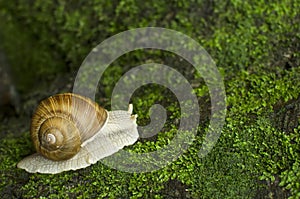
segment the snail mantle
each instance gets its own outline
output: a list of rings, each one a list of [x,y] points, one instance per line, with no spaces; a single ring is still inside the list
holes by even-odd
[[[18,163],[17,167],[23,169],[31,173],[43,173],[54,174],[70,170],[75,170],[87,167],[105,157],[112,155],[124,147],[135,143],[139,137],[136,121],[137,115],[132,115],[133,107],[130,103],[127,111],[122,110],[112,111],[107,111],[89,98],[72,93],[64,93],[52,96],[42,101],[38,106],[32,118],[31,127],[31,137],[37,152],[25,158]]]

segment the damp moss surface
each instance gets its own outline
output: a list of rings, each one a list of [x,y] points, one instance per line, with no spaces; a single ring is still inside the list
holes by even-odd
[[[1,32],[8,57],[16,77],[21,80],[17,83],[21,93],[32,92],[32,85],[40,81],[46,86],[58,73],[75,73],[86,54],[96,45],[108,37],[125,30],[140,27],[155,26],[173,29],[190,36],[206,49],[214,60],[221,74],[225,85],[227,114],[222,132],[215,146],[206,156],[200,158],[198,154],[209,126],[210,110],[210,94],[201,74],[197,73],[190,64],[182,60],[177,56],[167,52],[138,50],[116,60],[105,73],[100,86],[99,96],[103,98],[104,106],[109,107],[109,101],[113,88],[119,77],[132,67],[144,63],[162,63],[173,67],[187,78],[192,86],[200,107],[200,124],[196,130],[196,135],[192,142],[185,143],[189,148],[167,165],[156,171],[141,173],[124,172],[110,167],[100,161],[87,168],[53,175],[39,174],[31,174],[16,168],[16,164],[23,158],[35,152],[27,130],[18,136],[9,131],[0,141],[0,198],[187,198],[300,198],[300,126],[293,126],[292,131],[287,132],[276,126],[276,109],[285,109],[287,104],[299,97],[300,79],[300,18],[299,14],[300,2],[291,0],[278,1],[243,1],[235,0],[215,2],[211,1],[147,1],[142,3],[129,0],[100,2],[96,0],[71,4],[65,0],[55,4],[48,0],[31,2],[32,6],[20,0],[16,3],[0,0],[0,15],[7,23],[0,22],[1,26],[6,27]],[[158,85],[148,85],[137,90],[130,99],[138,116],[138,124],[142,126],[150,123],[149,108],[155,104],[162,104],[167,111],[167,121],[157,135],[151,138],[141,138],[134,145],[126,147],[126,151],[140,154],[159,150],[168,145],[176,135],[181,119],[179,103],[173,93],[165,87]],[[27,71],[35,71],[27,76]],[[36,47],[28,51],[32,45]],[[39,78],[48,75],[45,79]]]

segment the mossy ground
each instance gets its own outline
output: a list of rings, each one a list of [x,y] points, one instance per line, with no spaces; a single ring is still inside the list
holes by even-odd
[[[201,122],[195,140],[186,152],[176,160],[160,170],[154,172],[132,174],[111,169],[100,162],[90,167],[76,171],[65,172],[55,175],[29,174],[22,170],[16,168],[16,164],[24,157],[34,152],[28,131],[16,134],[17,128],[2,126],[13,123],[3,122],[1,129],[10,133],[0,140],[0,191],[1,198],[184,198],[300,198],[300,127],[295,125],[291,132],[284,131],[274,124],[275,109],[284,109],[287,104],[298,98],[300,85],[300,2],[295,0],[275,1],[241,1],[237,0],[221,1],[133,1],[129,0],[73,2],[61,1],[57,4],[49,0],[27,2],[19,1],[15,2],[0,0],[0,9],[3,40],[3,46],[7,53],[17,81],[17,87],[24,96],[44,96],[45,94],[36,95],[37,90],[47,90],[51,81],[60,73],[65,77],[73,77],[86,54],[96,45],[108,37],[125,30],[138,27],[157,26],[174,29],[190,36],[199,42],[212,56],[224,79],[227,98],[227,109],[226,122],[219,140],[211,152],[203,158],[198,158],[198,153],[208,124],[210,100],[208,91],[202,79],[189,64],[179,61],[178,57],[159,51],[151,52],[137,51],[127,55],[114,62],[104,77],[99,94],[105,106],[109,107],[109,97],[117,78],[131,67],[151,60],[171,66],[183,74],[193,83],[201,108]],[[153,139],[141,139],[134,145],[126,148],[137,153],[157,150],[168,143],[176,132],[180,110],[173,94],[163,87],[153,85],[139,90],[131,98],[139,117],[138,123],[142,125],[149,122],[148,108],[157,103],[164,105],[168,111],[168,119],[164,129]],[[28,97],[23,97],[24,104],[30,104]],[[59,81],[50,87],[61,86]],[[35,86],[38,81],[40,86]]]

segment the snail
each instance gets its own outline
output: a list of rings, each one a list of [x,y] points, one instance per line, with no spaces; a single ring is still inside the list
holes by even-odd
[[[129,103],[128,111],[119,110],[115,111],[108,111],[101,107],[95,102],[88,98],[74,93],[63,93],[54,95],[42,101],[41,101],[32,117],[31,127],[30,132],[33,143],[37,153],[26,157],[17,164],[18,168],[24,169],[28,172],[33,173],[46,173],[53,174],[71,170],[75,170],[87,167],[103,158],[111,155],[126,146],[134,144],[137,140],[139,136],[136,121],[137,115],[132,115],[133,105]]]

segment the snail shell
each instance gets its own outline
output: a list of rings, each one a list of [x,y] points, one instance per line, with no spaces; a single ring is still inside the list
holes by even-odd
[[[58,173],[63,171],[80,169],[95,163],[99,160],[116,152],[125,146],[135,143],[138,138],[138,134],[136,121],[137,115],[132,115],[133,106],[130,103],[128,111],[111,111],[109,112],[90,99],[73,93],[65,93],[52,96],[42,101],[37,108],[32,118],[31,129],[31,136],[37,153],[27,157],[18,163],[17,167],[32,173],[38,172],[41,173]]]

